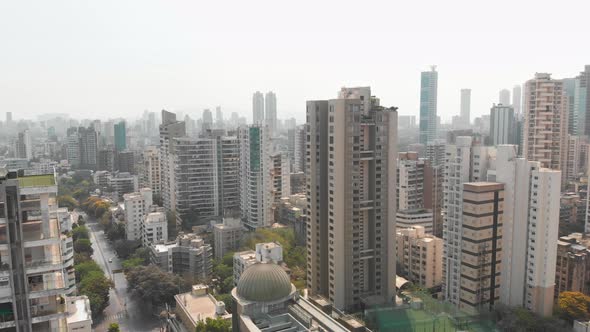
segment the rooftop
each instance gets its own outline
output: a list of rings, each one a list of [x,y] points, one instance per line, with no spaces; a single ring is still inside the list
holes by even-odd
[[[207,287],[196,284],[191,292],[175,295],[175,300],[177,304],[177,310],[183,310],[192,321],[194,326],[199,321],[208,318],[217,318],[216,309],[216,305],[218,302],[213,296],[207,293]],[[220,316],[230,315],[224,309],[224,314]]]
[[[40,187],[55,186],[56,184],[55,178],[53,174],[47,174],[43,175],[35,175],[20,177],[18,179],[20,188],[29,187]]]
[[[91,313],[90,308],[89,301],[87,296],[83,295],[84,296],[70,297],[67,298],[67,308],[68,312],[67,321],[68,324],[91,320]]]

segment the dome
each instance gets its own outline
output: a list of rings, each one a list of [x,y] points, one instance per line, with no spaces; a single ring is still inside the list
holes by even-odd
[[[242,274],[239,279],[237,287],[237,295],[245,300],[253,302],[272,302],[286,297],[290,295],[292,291],[292,287],[289,276],[280,266],[270,263],[257,263],[246,269]]]

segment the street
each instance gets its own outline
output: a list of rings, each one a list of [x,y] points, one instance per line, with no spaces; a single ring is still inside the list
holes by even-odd
[[[85,215],[89,232],[90,238],[94,252],[92,257],[103,270],[108,278],[114,282],[114,288],[111,288],[109,294],[109,305],[104,311],[102,316],[94,321],[93,331],[107,331],[109,323],[117,322],[120,326],[121,331],[159,331],[160,323],[159,319],[150,312],[146,312],[145,308],[127,292],[127,281],[122,271],[121,260],[117,257],[113,248],[96,220]],[[112,263],[109,263],[109,259],[112,259]]]

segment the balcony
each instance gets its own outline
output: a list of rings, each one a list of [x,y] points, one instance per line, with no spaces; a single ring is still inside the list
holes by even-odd
[[[23,223],[23,239],[25,243],[25,247],[33,247],[37,246],[50,244],[59,243],[60,239],[60,234],[57,220],[51,219],[46,222],[39,220]]]

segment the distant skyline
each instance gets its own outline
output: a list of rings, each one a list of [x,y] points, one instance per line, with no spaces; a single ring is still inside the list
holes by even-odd
[[[305,120],[305,101],[335,96],[340,87],[369,86],[384,106],[398,106],[400,115],[419,115],[420,72],[436,64],[439,75],[438,90],[438,113],[446,122],[460,113],[460,89],[471,88],[471,119],[489,113],[492,104],[498,102],[498,93],[534,77],[535,72],[549,72],[555,78],[575,77],[590,61],[590,46],[580,34],[586,33],[590,3],[582,1],[566,1],[559,4],[547,1],[497,1],[482,3],[460,1],[405,3],[401,6],[392,2],[308,1],[291,2],[261,1],[237,2],[153,1],[73,1],[58,0],[38,2],[7,1],[0,4],[0,38],[3,50],[0,54],[0,114],[12,110],[14,119],[33,118],[42,113],[67,113],[74,118],[137,118],[146,110],[159,112],[162,108],[200,118],[203,109],[220,105],[227,118],[232,111],[252,119],[252,94],[256,91],[277,93],[277,118],[295,117],[300,124]]]

